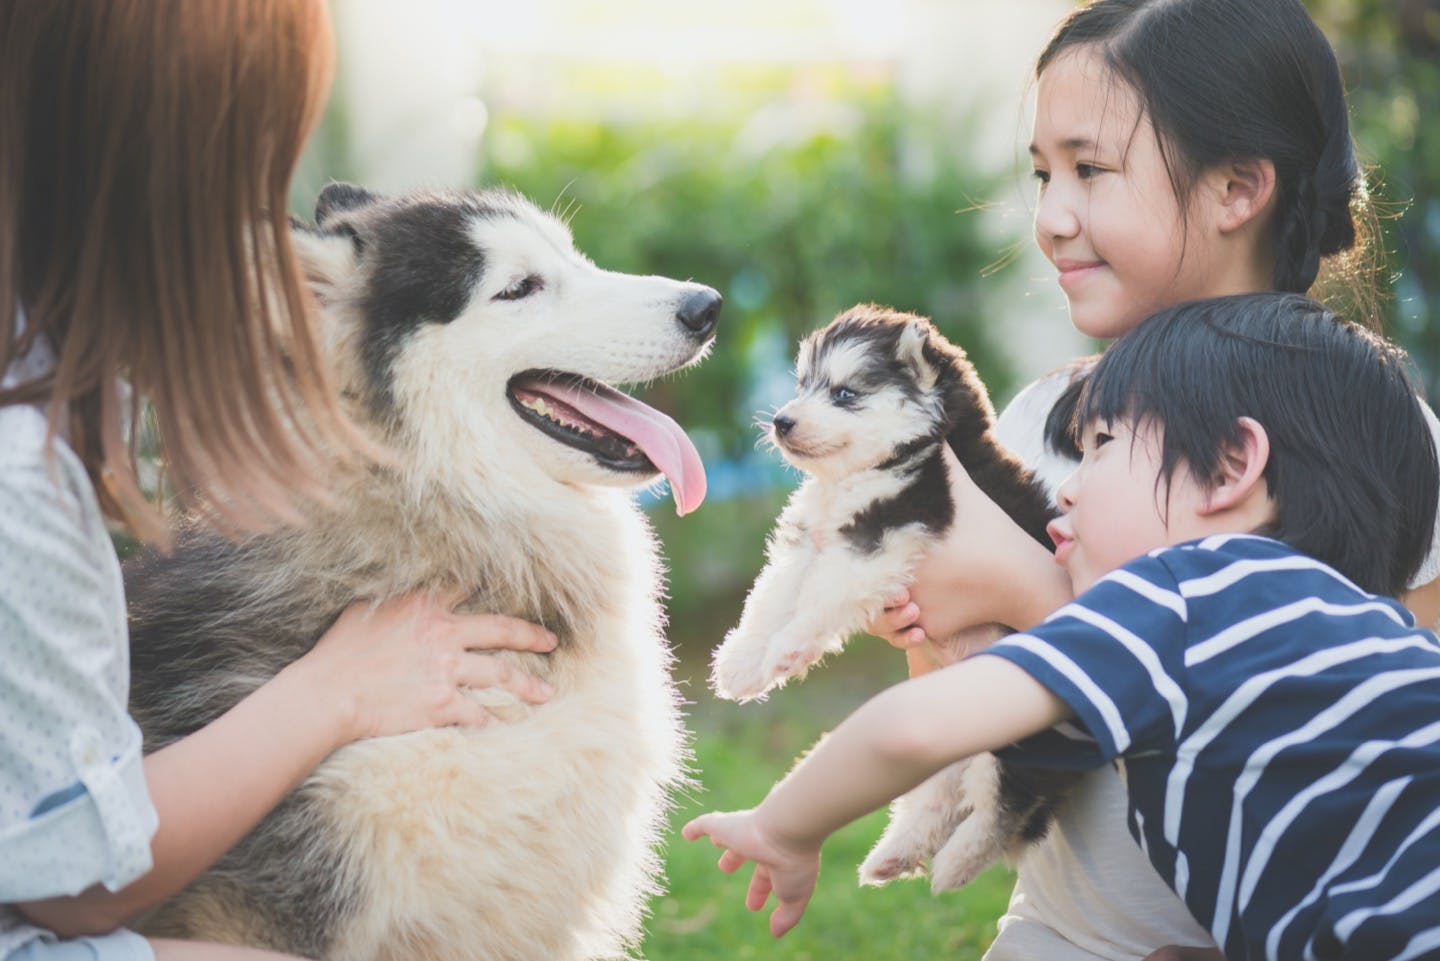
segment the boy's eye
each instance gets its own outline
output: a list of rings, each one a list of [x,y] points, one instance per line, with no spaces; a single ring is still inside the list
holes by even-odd
[[[1050,171],[1039,169],[1037,168],[1032,171],[1032,175],[1039,183],[1042,187],[1050,182]]]
[[[858,396],[856,392],[850,388],[844,385],[833,387],[830,393],[833,400],[839,403],[844,403],[853,400]]]
[[[505,301],[519,300],[541,289],[543,285],[540,277],[529,275],[513,282],[495,295],[493,299]]]

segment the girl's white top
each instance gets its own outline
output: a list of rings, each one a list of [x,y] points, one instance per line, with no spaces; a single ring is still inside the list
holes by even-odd
[[[129,666],[126,612],[119,564],[85,468],[61,436],[46,443],[47,413],[36,405],[0,406],[0,666],[0,904],[77,893],[99,882],[116,891],[151,869],[150,840],[159,823],[143,777],[141,732],[127,712]],[[41,934],[13,909],[0,907],[0,958]],[[3,379],[7,385],[27,380],[54,363],[43,343],[13,364]]]
[[[1114,766],[1087,773],[1059,813],[1046,839],[1026,849],[1017,865],[1018,878],[1007,913],[999,920],[999,934],[983,961],[1137,961],[1164,945],[1214,947],[1212,938],[1159,876],[1128,831],[1126,789]],[[1035,382],[1018,394],[1001,416],[996,428],[999,439],[1044,481],[1053,500],[1057,489],[1077,463],[1046,449],[1043,436],[1046,417],[1069,381],[1070,370],[1063,370]],[[1429,583],[1440,575],[1440,520],[1438,516],[1431,550],[1411,586]],[[1421,407],[1440,450],[1440,422],[1422,400]]]

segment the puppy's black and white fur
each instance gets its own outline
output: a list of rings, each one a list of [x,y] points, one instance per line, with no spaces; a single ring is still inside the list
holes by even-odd
[[[1044,528],[1053,514],[1046,491],[994,437],[994,412],[982,382],[962,350],[946,341],[925,318],[863,304],[845,312],[800,345],[797,396],[774,415],[768,437],[788,461],[808,475],[785,508],[769,541],[766,564],[746,601],[741,621],[716,652],[712,682],[721,696],[742,701],[759,697],[805,671],[876,617],[890,597],[910,583],[915,564],[959,519],[949,488],[942,450],[947,443],[980,488],[1039,542],[1050,544]],[[961,887],[994,861],[1043,836],[1068,773],[1008,766],[987,755],[946,770],[895,804],[890,827],[861,869],[862,880],[872,884],[923,871],[927,860],[936,889]]]

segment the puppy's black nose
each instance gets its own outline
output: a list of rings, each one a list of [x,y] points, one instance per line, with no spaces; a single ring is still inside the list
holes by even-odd
[[[718,323],[718,316],[724,299],[715,291],[709,288],[703,288],[685,296],[678,306],[676,316],[686,329],[701,338],[709,337]]]
[[[794,427],[796,423],[792,418],[782,415],[776,415],[773,420],[774,429],[779,436],[787,436]]]

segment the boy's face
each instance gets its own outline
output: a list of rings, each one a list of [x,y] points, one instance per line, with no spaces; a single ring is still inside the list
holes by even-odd
[[[1080,594],[1106,573],[1152,550],[1197,537],[1195,522],[1206,502],[1205,494],[1182,463],[1172,475],[1168,494],[1160,478],[1161,434],[1157,425],[1093,422],[1081,434],[1082,463],[1057,491],[1062,515],[1050,524],[1049,532],[1056,545],[1055,559],[1069,572],[1075,592]]]

